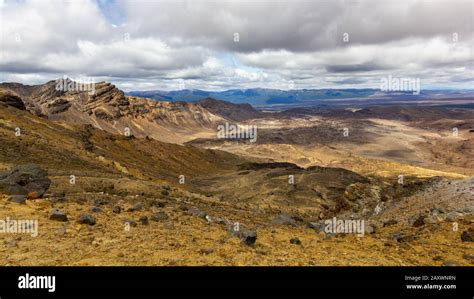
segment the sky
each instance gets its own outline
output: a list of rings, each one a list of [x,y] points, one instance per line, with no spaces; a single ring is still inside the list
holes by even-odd
[[[109,81],[126,91],[137,90],[163,90],[192,89],[215,90],[257,88],[299,89],[304,88],[379,88],[382,78],[419,79],[423,89],[474,88],[474,0],[396,0],[234,1],[221,1],[81,0],[14,0],[0,0],[0,82],[18,82],[26,84],[39,84],[66,76],[79,81]]]

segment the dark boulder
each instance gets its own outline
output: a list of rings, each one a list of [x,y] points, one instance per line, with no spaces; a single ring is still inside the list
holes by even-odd
[[[147,225],[149,224],[149,220],[147,216],[142,216],[139,218],[139,222],[143,225]]]
[[[17,166],[8,171],[2,172],[0,174],[0,193],[3,193],[11,195],[26,195],[33,192],[36,192],[36,196],[42,197],[43,195],[50,186],[51,182],[46,171],[35,164],[26,164]]]
[[[474,242],[474,227],[470,227],[468,230],[464,231],[461,235],[461,240],[464,242]]]
[[[413,218],[412,225],[414,227],[420,227],[424,225],[425,224],[425,220],[426,216],[422,215],[419,215],[419,216],[414,219]]]
[[[325,226],[324,221],[320,221],[318,222],[309,222],[308,224],[308,228],[316,230],[318,232],[324,232],[325,230],[326,224]]]
[[[291,239],[290,238],[290,243],[293,244],[297,245],[301,245],[301,242],[299,238],[295,237]]]
[[[112,208],[112,212],[117,214],[121,213],[122,210],[120,206],[115,206]]]
[[[101,213],[102,211],[103,210],[99,207],[95,206],[91,208],[91,212],[97,213]]]
[[[236,235],[240,238],[242,242],[248,246],[252,246],[255,244],[257,237],[257,232],[254,230],[244,230],[236,233]]]
[[[53,209],[50,213],[49,219],[51,220],[60,221],[68,221],[68,219],[67,215],[63,212],[57,209]]]
[[[78,219],[77,222],[77,223],[81,224],[94,225],[96,224],[96,221],[94,217],[88,214],[81,214]]]
[[[93,205],[96,206],[105,205],[106,203],[103,199],[99,198],[95,198],[97,199],[94,199]]]

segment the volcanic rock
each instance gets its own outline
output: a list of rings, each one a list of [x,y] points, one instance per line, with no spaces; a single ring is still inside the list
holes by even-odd
[[[40,198],[49,187],[51,183],[47,172],[35,164],[27,164],[14,167],[14,168],[9,171],[0,173],[0,192],[2,193],[16,195],[20,194],[22,195],[26,195],[31,192],[36,192]]]
[[[81,214],[78,219],[77,222],[80,224],[95,225],[96,223],[96,221],[94,217],[89,214]]]
[[[146,216],[142,216],[139,218],[139,222],[143,225],[148,225],[149,223],[148,217]]]
[[[68,219],[67,215],[63,212],[57,209],[53,209],[50,214],[49,218],[50,220],[63,221],[68,221]]]
[[[112,212],[117,214],[121,213],[122,210],[120,206],[115,206],[112,208]]]
[[[297,222],[294,218],[287,214],[281,213],[283,214],[278,215],[275,219],[272,220],[272,224],[281,225],[297,226]]]
[[[464,231],[461,235],[461,240],[464,242],[474,242],[474,227],[470,227],[468,230]]]
[[[160,221],[166,220],[170,217],[164,212],[159,212],[157,213],[156,213],[151,216],[151,220],[159,222]]]
[[[290,243],[293,244],[297,245],[301,245],[301,240],[300,242],[299,238],[295,237],[295,238],[290,239]]]

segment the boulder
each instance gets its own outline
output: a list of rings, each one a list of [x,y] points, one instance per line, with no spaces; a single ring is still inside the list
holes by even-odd
[[[461,240],[464,242],[474,242],[474,227],[470,227],[468,230],[464,231],[461,235]]]
[[[96,221],[94,217],[89,214],[81,214],[78,219],[77,222],[77,223],[81,224],[94,225],[96,224]]]
[[[319,221],[321,222],[309,222],[307,227],[315,230],[318,232],[324,232],[325,230],[325,226],[324,221]]]
[[[425,218],[427,218],[423,215],[420,215],[416,217],[412,220],[412,226],[415,227],[420,227],[424,225],[425,223]]]
[[[465,215],[461,213],[456,211],[453,211],[446,214],[446,221],[449,222],[456,222],[463,218],[464,216]]]
[[[235,233],[240,238],[242,242],[248,246],[253,246],[255,243],[257,238],[257,234],[255,230],[243,230]]]
[[[247,229],[241,224],[240,223],[237,227],[233,225],[230,226],[230,234],[237,237],[245,244],[249,246],[253,246],[255,243],[257,238],[257,234],[256,230]]]
[[[135,203],[132,207],[127,210],[127,211],[132,212],[137,211],[141,211],[143,209],[143,205],[140,203]]]
[[[49,218],[50,220],[61,221],[68,221],[68,219],[67,215],[63,212],[57,209],[53,209],[50,213]]]
[[[49,196],[51,202],[61,202],[65,201],[65,192],[52,192]]]
[[[195,207],[193,207],[188,210],[187,209],[187,214],[199,217],[199,218],[206,219],[207,213],[204,212]]]
[[[0,193],[11,195],[28,195],[29,193],[36,192],[35,195],[38,198],[43,196],[43,195],[50,186],[51,182],[46,171],[35,164],[26,164],[17,166],[8,171],[2,172],[0,174]]]
[[[139,218],[139,222],[143,225],[148,225],[149,223],[148,217],[146,216],[142,216]]]
[[[106,203],[103,199],[99,198],[95,198],[93,203],[95,207],[96,206],[97,208],[97,206],[104,205]]]
[[[297,222],[294,218],[287,214],[283,213],[282,213],[272,220],[271,224],[282,225],[297,226]]]
[[[102,209],[96,206],[95,206],[91,208],[91,212],[97,213],[101,213],[102,211]]]
[[[301,242],[299,238],[295,237],[291,239],[290,238],[290,243],[293,244],[297,245],[301,245]]]
[[[431,208],[430,210],[430,214],[433,215],[437,215],[445,213],[445,210],[441,208]]]
[[[120,206],[115,206],[112,208],[112,212],[117,214],[121,213],[122,210]]]
[[[474,255],[470,254],[464,254],[463,257],[464,259],[474,261]]]
[[[151,216],[151,220],[159,222],[160,221],[166,220],[170,217],[164,212],[159,212],[157,213],[156,213]]]

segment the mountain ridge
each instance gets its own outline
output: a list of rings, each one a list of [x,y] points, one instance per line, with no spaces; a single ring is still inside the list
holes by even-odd
[[[205,97],[211,97],[233,103],[247,103],[256,106],[260,106],[286,104],[327,104],[332,100],[374,98],[375,99],[393,99],[404,98],[413,100],[431,98],[460,96],[458,97],[471,96],[474,94],[474,90],[421,90],[419,95],[415,95],[409,91],[383,92],[379,89],[371,88],[363,88],[359,89],[353,88],[331,89],[292,89],[286,90],[280,89],[252,88],[250,89],[232,89],[221,91],[208,91],[197,89],[189,89],[166,91],[159,90],[141,91],[130,91],[126,92],[127,95],[136,96],[140,96],[163,101],[179,101],[195,102]]]
[[[80,124],[89,124],[112,133],[121,134],[128,134],[138,137],[150,137],[160,140],[175,143],[181,143],[190,132],[213,134],[218,124],[229,120],[217,114],[211,112],[199,104],[181,101],[171,102],[162,102],[140,97],[126,96],[124,92],[111,83],[103,82],[93,83],[94,92],[90,93],[84,90],[63,91],[56,88],[56,81],[50,81],[44,84],[30,86],[17,83],[0,83],[0,90],[3,95],[4,101],[20,98],[28,111],[35,115],[46,117],[52,120]]]

